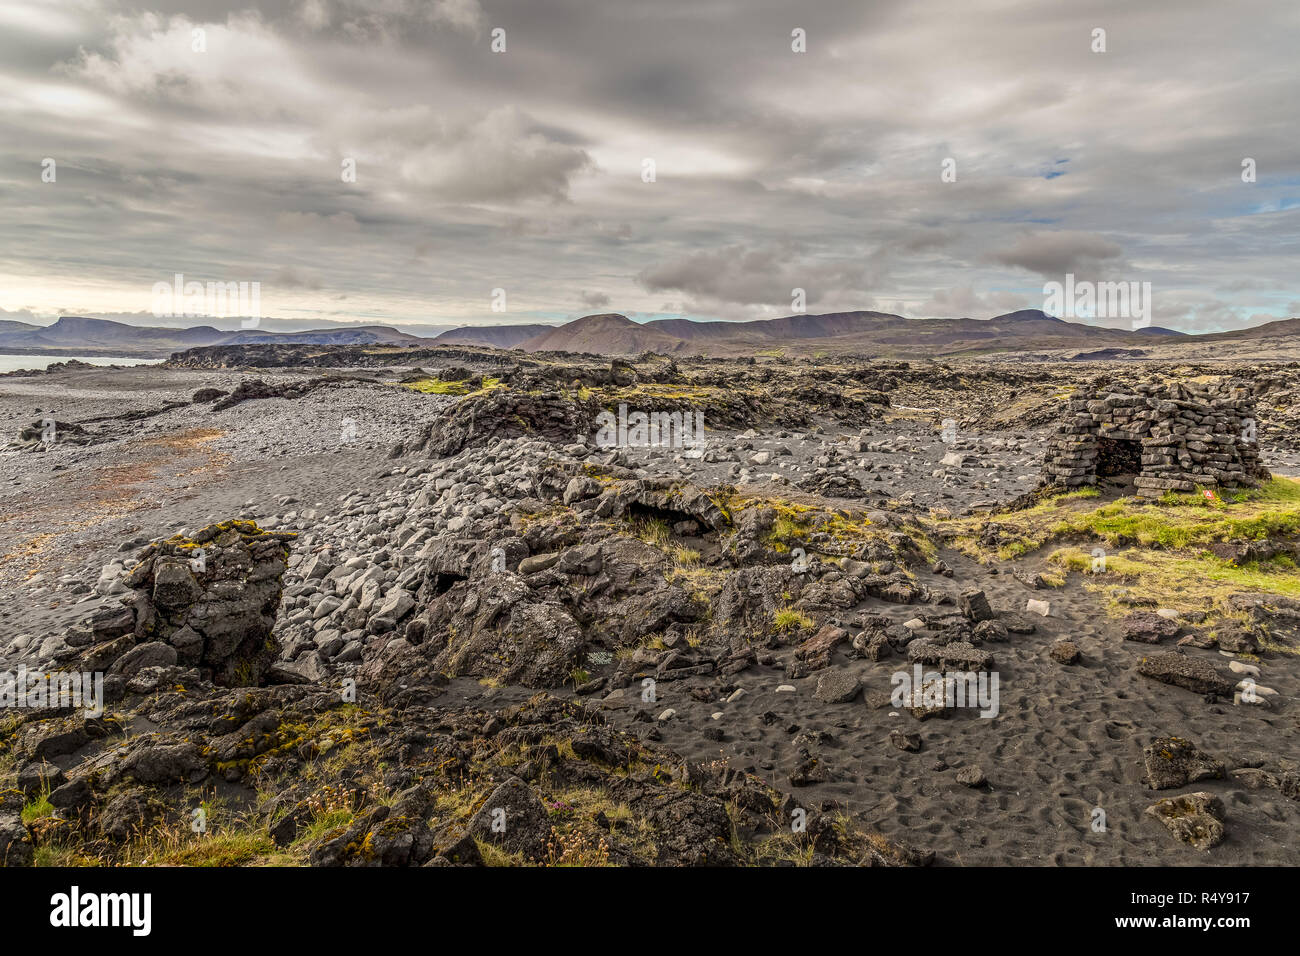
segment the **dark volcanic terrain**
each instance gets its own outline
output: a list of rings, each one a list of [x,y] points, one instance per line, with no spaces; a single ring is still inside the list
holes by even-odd
[[[0,426],[12,440],[0,455],[0,672],[57,672],[105,674],[103,713],[37,705],[0,711],[0,854],[7,863],[612,864],[1134,865],[1299,863],[1300,495],[1295,363],[1233,362],[1231,348],[1154,360],[998,361],[993,357],[945,362],[765,354],[688,358],[676,347],[619,361],[583,354],[622,317],[598,317],[577,337],[548,332],[527,341],[572,352],[501,351],[470,338],[448,345],[218,343],[177,353],[164,367],[78,368],[0,377]],[[1261,488],[1139,499],[1122,472],[1082,492],[1044,486],[1042,456],[1078,392],[1213,381],[1232,384],[1257,406]],[[704,417],[701,444],[603,447],[600,426],[620,410]],[[931,672],[973,673],[998,683],[981,707],[926,697]],[[651,322],[635,352],[699,331]],[[1125,346],[1161,355],[1163,336],[1129,332]],[[914,672],[923,676],[915,698],[893,693]]]

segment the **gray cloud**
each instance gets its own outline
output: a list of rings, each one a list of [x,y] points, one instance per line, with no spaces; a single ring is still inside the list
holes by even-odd
[[[571,178],[592,166],[590,156],[580,148],[556,141],[522,112],[508,107],[492,112],[478,122],[443,130],[404,157],[391,156],[405,181],[427,188],[446,200],[503,202],[539,197],[566,200]]]
[[[970,285],[958,288],[935,290],[929,299],[919,307],[918,314],[925,317],[942,318],[967,318],[986,317],[1031,308],[1042,308],[1043,300],[1041,295],[1035,299],[1014,293],[995,291],[983,296]]]
[[[982,11],[961,0],[861,2],[831,0],[801,9],[781,0],[608,0],[247,0],[234,6],[217,0],[13,0],[0,8],[0,58],[7,78],[0,99],[0,309],[51,318],[59,310],[147,314],[151,284],[178,271],[205,279],[262,281],[264,311],[292,321],[491,322],[490,289],[508,287],[512,322],[567,316],[575,303],[647,316],[679,310],[697,317],[752,318],[786,313],[796,286],[817,310],[886,307],[917,316],[989,313],[1042,303],[1041,281],[1074,274],[1152,282],[1158,323],[1203,331],[1294,314],[1300,144],[1292,133],[1300,75],[1287,67],[1300,9],[1263,0],[1187,0],[1165,17],[1113,0],[1059,6],[1016,0]],[[1111,53],[1089,51],[1091,28],[1106,25]],[[790,50],[792,28],[807,30],[807,53]],[[1258,182],[1241,182],[1242,158],[1257,161]],[[57,182],[41,182],[42,159],[57,161]],[[490,51],[494,28],[506,30],[507,52]],[[641,181],[642,159],[656,160],[656,182]],[[956,182],[939,179],[946,158],[956,160]],[[340,178],[347,158],[356,160],[356,182]]]
[[[881,277],[881,257],[875,256],[864,259],[820,259],[801,244],[784,243],[756,248],[733,246],[679,257],[638,273],[637,281],[650,292],[679,292],[686,295],[692,309],[717,309],[733,304],[762,307],[780,314],[788,314],[797,290],[801,290],[808,307],[823,306],[841,296],[857,294],[863,302]]]
[[[1122,256],[1123,251],[1120,245],[1096,234],[1067,231],[1054,232],[1036,231],[1019,238],[1008,247],[994,251],[990,258],[999,264],[1022,268],[1050,278],[1056,278],[1068,273],[1092,274],[1103,264],[1112,263]]]
[[[298,270],[291,267],[284,267],[277,271],[273,279],[273,283],[280,288],[291,289],[321,290],[322,286],[321,282],[313,276],[304,275]]]

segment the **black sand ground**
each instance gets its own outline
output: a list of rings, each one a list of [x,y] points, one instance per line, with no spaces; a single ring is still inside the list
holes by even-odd
[[[1076,584],[1034,592],[1008,574],[993,574],[957,554],[944,554],[957,576],[935,586],[984,588],[994,608],[1023,611],[1029,597],[1051,602],[1033,635],[1012,635],[1008,643],[990,644],[1000,678],[1000,713],[990,720],[969,711],[925,722],[863,700],[831,705],[813,699],[818,675],[790,681],[777,667],[753,667],[733,680],[746,693],[731,703],[695,700],[689,692],[701,679],[659,683],[656,701],[609,712],[617,723],[635,731],[653,723],[666,746],[699,761],[718,760],[753,771],[809,809],[837,807],[876,829],[937,853],[942,864],[1113,865],[1178,864],[1300,864],[1300,804],[1273,790],[1251,791],[1232,778],[1196,784],[1223,797],[1228,819],[1226,842],[1205,854],[1180,845],[1142,810],[1160,796],[1143,783],[1142,747],[1160,735],[1186,736],[1233,767],[1300,759],[1295,700],[1300,694],[1300,664],[1295,657],[1267,661],[1262,679],[1290,701],[1274,710],[1208,703],[1192,692],[1153,683],[1134,671],[1145,647],[1121,641],[1094,597]],[[82,615],[100,597],[74,591],[95,585],[100,568],[133,543],[235,516],[284,513],[287,499],[322,511],[358,487],[383,486],[392,440],[418,425],[437,399],[380,388],[332,391],[300,400],[253,402],[217,414],[200,405],[137,423],[109,443],[42,454],[8,452],[0,456],[0,666],[19,659],[10,642],[22,634],[38,644]],[[10,433],[46,413],[74,421],[187,399],[199,387],[232,388],[239,373],[138,370],[93,370],[27,379],[0,379],[0,428]],[[923,506],[958,508],[970,500],[1020,491],[1035,446],[1030,435],[1022,452],[981,452],[989,466],[956,485],[929,477],[938,454],[930,423],[905,412],[873,429],[873,436],[909,435],[923,453],[857,456],[902,464],[886,485],[889,495],[910,489]],[[790,786],[800,736],[825,734],[819,747],[833,780],[804,787]],[[837,659],[836,664],[862,673],[867,694],[889,691],[891,674],[911,667],[896,655],[876,663]],[[482,705],[514,701],[532,693],[520,688],[491,689],[460,679],[443,693]],[[1079,664],[1061,665],[1047,651],[1059,636],[1075,640],[1083,655]],[[892,729],[920,734],[922,750],[904,753],[889,742]],[[873,601],[865,609],[905,622],[917,609]],[[958,770],[979,766],[989,782],[978,789],[957,783]],[[767,435],[757,443],[784,444],[798,457],[805,442]],[[359,422],[357,440],[339,439],[342,417]],[[1105,814],[1105,832],[1094,830],[1098,808]],[[677,712],[669,721],[654,720],[669,707]]]

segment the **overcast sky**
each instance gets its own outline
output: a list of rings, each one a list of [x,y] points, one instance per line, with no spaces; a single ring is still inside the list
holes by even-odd
[[[442,324],[556,321],[594,312],[735,319],[789,315],[793,288],[806,289],[808,312],[873,309],[920,317],[987,316],[1044,305],[1043,282],[1076,278],[1152,283],[1155,324],[1191,331],[1221,330],[1300,314],[1300,71],[1295,68],[1300,6],[1292,0],[1058,2],[1054,0],[818,0],[292,0],[226,4],[201,0],[3,0],[0,20],[0,318],[47,321],[60,314],[138,314],[140,324],[164,324],[151,316],[153,284],[181,272],[187,280],[260,282],[262,314],[294,320]],[[496,288],[505,289],[506,313],[489,308]],[[1255,160],[1256,182],[1243,182],[1244,159]],[[793,30],[806,32],[806,52],[794,52]],[[1105,30],[1105,52],[1093,52],[1095,29]],[[496,29],[504,30],[505,52],[492,51]],[[957,179],[942,181],[949,158]]]

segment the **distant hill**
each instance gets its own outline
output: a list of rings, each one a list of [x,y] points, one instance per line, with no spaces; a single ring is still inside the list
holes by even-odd
[[[588,352],[596,354],[631,354],[647,351],[681,351],[686,345],[685,340],[655,328],[652,323],[638,324],[620,314],[608,313],[582,317],[527,340],[520,346],[529,351],[555,351]]]
[[[485,326],[470,326],[452,329],[437,336],[434,341],[439,344],[477,345],[508,349],[512,349],[518,347],[528,340],[545,334],[557,327],[551,325],[539,324],[523,324],[519,325]]]
[[[0,320],[0,334],[11,332],[29,332],[38,330],[42,327],[14,320]]]
[[[1300,337],[1300,317],[1271,322],[1245,329],[1219,333],[1210,333],[1196,336],[1198,341],[1212,342],[1217,341],[1236,341]]]
[[[226,334],[209,326],[186,328],[166,328],[135,326],[108,320],[70,316],[63,316],[51,325],[44,327],[30,327],[14,331],[0,330],[0,346],[70,350],[84,350],[98,348],[148,350],[161,350],[215,344]]]
[[[309,330],[290,332],[266,332],[254,330],[227,333],[219,344],[228,345],[271,344],[317,344],[342,345],[365,344],[400,344],[411,345],[428,344],[429,339],[407,334],[387,326],[367,326],[354,328]]]
[[[688,341],[746,341],[759,339],[770,342],[791,340],[839,337],[867,332],[878,326],[879,320],[893,320],[901,317],[879,312],[857,311],[853,312],[816,315],[800,314],[776,319],[741,322],[701,322],[685,319],[656,320],[645,324]]]
[[[135,326],[105,319],[63,316],[51,325],[43,327],[8,321],[0,323],[0,348],[28,351],[39,350],[72,354],[102,351],[108,354],[165,355],[192,347],[215,345],[264,344],[364,344],[411,345],[426,344],[431,340],[407,334],[386,326],[275,332],[252,329],[233,331],[222,331],[207,325],[187,328],[172,328]]]
[[[942,355],[1087,347],[1132,347],[1158,333],[1168,339],[1187,338],[1183,332],[1146,329],[1139,333],[1069,322],[1035,310],[1023,310],[987,319],[914,319],[873,311],[794,315],[768,320],[733,322],[670,319],[638,324],[617,313],[583,317],[522,343],[528,351],[569,351],[605,354],[635,354],[647,350],[673,354],[700,352],[733,356],[774,348],[805,354],[850,352],[885,355]]]

